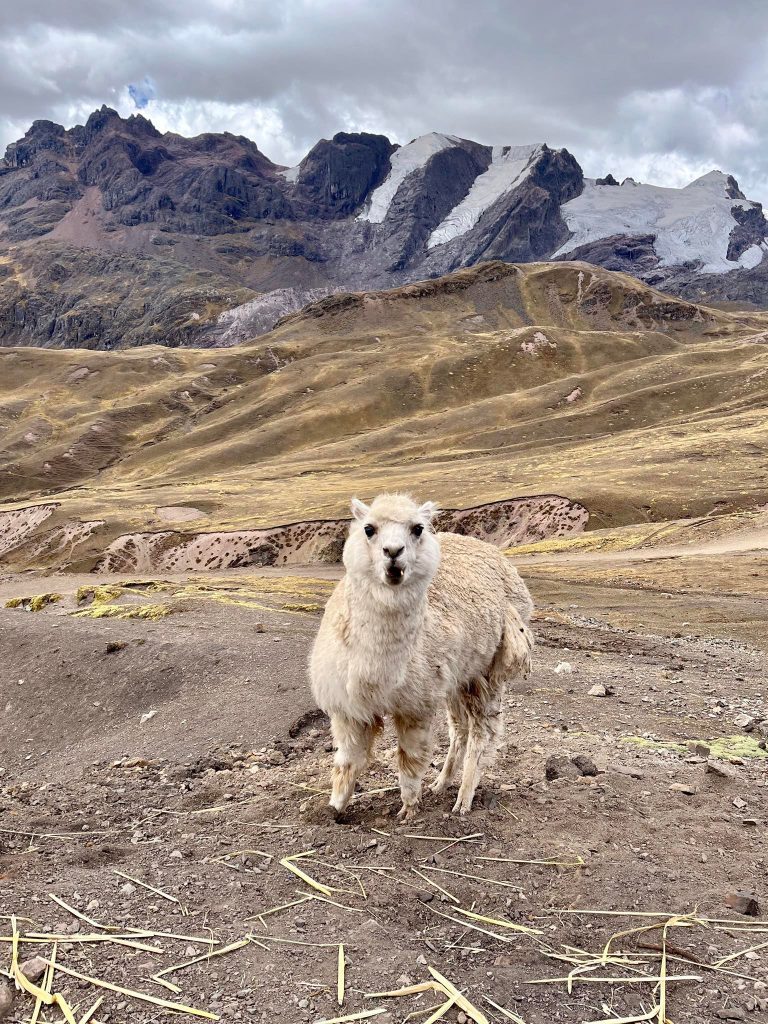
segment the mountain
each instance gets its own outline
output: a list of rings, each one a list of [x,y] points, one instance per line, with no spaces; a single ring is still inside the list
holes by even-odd
[[[760,204],[746,200],[732,177],[715,171],[678,190],[612,179],[586,179],[573,155],[542,144],[492,147],[435,132],[398,147],[381,135],[342,133],[317,143],[295,168],[274,164],[250,139],[225,133],[187,138],[159,131],[141,114],[124,119],[104,106],[81,125],[68,130],[50,121],[35,121],[23,139],[9,146],[0,168],[0,344],[110,349],[159,342],[172,346],[232,344],[267,332],[281,316],[332,292],[395,287],[487,261],[581,260],[632,274],[661,289],[697,301],[727,300],[760,306],[768,304],[768,269],[763,260],[768,229]]]
[[[448,508],[474,508],[475,531],[500,541],[548,536],[583,526],[586,509],[593,527],[680,518],[768,503],[764,412],[768,397],[768,313],[736,314],[670,298],[626,275],[570,261],[516,265],[492,262],[392,290],[329,296],[286,318],[276,330],[251,342],[221,350],[145,347],[119,352],[0,348],[0,554],[4,565],[180,571],[269,561],[298,549],[306,560],[337,555],[338,524],[322,521],[345,516],[351,494],[368,497],[382,489],[409,489]]]

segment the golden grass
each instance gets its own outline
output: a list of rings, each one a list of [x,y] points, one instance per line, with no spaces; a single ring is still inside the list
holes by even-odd
[[[39,534],[72,520],[105,519],[105,524],[71,553],[31,555],[26,545],[19,548],[19,562],[67,560],[86,568],[115,536],[143,530],[174,532],[155,516],[157,505],[192,505],[204,511],[208,530],[233,529],[344,515],[349,494],[407,488],[451,506],[466,506],[517,495],[552,493],[570,496],[596,511],[593,527],[706,515],[719,498],[742,510],[768,500],[768,486],[752,470],[764,440],[764,408],[768,400],[768,349],[749,340],[763,325],[761,317],[713,311],[673,321],[649,317],[661,305],[655,292],[626,276],[568,263],[529,265],[481,286],[436,293],[431,284],[379,298],[342,317],[292,320],[266,338],[231,350],[141,349],[114,353],[16,349],[0,352],[0,418],[5,456],[0,461],[0,496],[19,501],[19,480],[25,481],[24,501],[51,500],[61,503]],[[579,272],[601,289],[602,303],[589,314],[577,300]],[[528,355],[520,348],[539,330],[554,344],[546,358]],[[271,353],[284,363],[279,374],[263,374]],[[94,371],[73,387],[68,376],[83,365]],[[24,438],[42,420],[47,432],[33,445]],[[188,411],[180,412],[174,394],[189,392]],[[646,311],[639,319],[626,312],[638,301]],[[583,397],[571,404],[564,400],[578,385]]]
[[[173,610],[170,605],[161,603],[156,604],[134,605],[127,606],[103,604],[91,606],[82,610],[70,613],[74,618],[89,618],[93,619],[110,618],[121,620],[135,619],[156,621],[169,615]]]

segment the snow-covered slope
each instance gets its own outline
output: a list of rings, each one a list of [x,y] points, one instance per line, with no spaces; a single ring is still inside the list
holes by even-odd
[[[444,219],[430,235],[427,245],[431,248],[449,241],[464,234],[474,226],[485,211],[505,193],[522,182],[529,172],[532,164],[543,148],[540,144],[514,147],[500,146],[493,148],[491,166],[476,178],[468,194]]]
[[[683,188],[670,188],[637,183],[627,178],[621,185],[599,184],[593,179],[586,179],[582,194],[562,206],[562,214],[573,236],[552,255],[561,257],[581,246],[610,236],[655,234],[654,248],[663,268],[701,260],[701,273],[720,274],[739,268],[754,268],[762,261],[766,245],[751,244],[735,261],[726,259],[731,232],[738,226],[732,208],[748,210],[757,205],[729,194],[729,177],[716,169],[695,180]]]
[[[357,219],[376,223],[383,222],[399,187],[408,176],[423,167],[432,156],[461,142],[457,137],[434,133],[419,137],[394,152],[390,159],[391,170],[384,182],[371,194],[368,207]]]

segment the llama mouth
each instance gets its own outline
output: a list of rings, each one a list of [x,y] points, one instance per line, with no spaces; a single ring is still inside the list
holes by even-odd
[[[403,570],[396,566],[392,566],[385,569],[386,582],[392,585],[399,585],[403,579]]]

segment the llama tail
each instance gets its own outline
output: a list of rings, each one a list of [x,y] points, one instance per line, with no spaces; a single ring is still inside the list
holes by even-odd
[[[503,636],[491,667],[491,677],[503,686],[510,679],[526,679],[530,673],[532,665],[531,658],[534,642],[533,634],[513,604],[508,604],[506,613]]]

